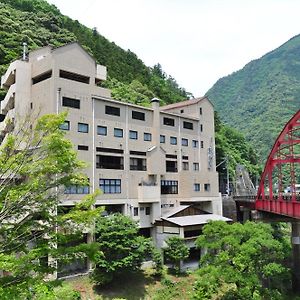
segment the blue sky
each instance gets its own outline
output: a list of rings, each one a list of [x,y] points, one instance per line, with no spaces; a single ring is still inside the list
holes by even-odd
[[[295,35],[300,34],[300,24],[299,19],[300,1],[296,0],[125,0],[47,0],[48,2],[56,5],[62,13],[79,21],[90,28],[97,27],[98,32],[124,49],[129,49],[137,54],[149,67],[159,62],[165,71],[176,79],[178,83],[196,96],[201,96],[220,78],[241,68],[247,63],[276,48]]]

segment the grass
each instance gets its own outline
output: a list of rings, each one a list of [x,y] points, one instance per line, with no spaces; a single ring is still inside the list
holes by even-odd
[[[105,287],[99,288],[93,285],[87,276],[79,277],[68,280],[68,283],[76,290],[80,292],[83,300],[108,300],[117,299],[140,300],[185,300],[190,299],[194,278],[194,274],[188,274],[177,276],[170,274],[165,274],[161,280],[153,278],[151,270],[144,270],[139,273],[117,280]]]

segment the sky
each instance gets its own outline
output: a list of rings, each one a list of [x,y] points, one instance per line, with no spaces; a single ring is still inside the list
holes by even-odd
[[[300,33],[300,25],[299,18],[300,0],[83,0],[46,0],[50,3],[55,5],[64,14],[76,20],[90,28],[96,27],[98,32],[109,40],[114,42],[125,50],[129,49],[142,59],[147,66],[152,66],[159,62],[165,72],[175,78],[178,84],[196,97],[204,95],[218,79],[240,69],[249,62],[260,57],[276,48],[294,36]]]

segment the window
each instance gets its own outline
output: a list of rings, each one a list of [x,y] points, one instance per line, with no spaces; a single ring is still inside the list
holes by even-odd
[[[130,158],[130,170],[142,171],[146,171],[147,167],[146,169],[146,159],[144,158]]]
[[[64,193],[67,194],[89,194],[90,190],[90,189],[89,185],[84,186],[76,185],[73,185],[66,187]]]
[[[96,155],[96,168],[105,169],[118,169],[123,170],[124,168],[123,161],[123,157],[119,156],[100,155]]]
[[[70,121],[63,121],[65,122],[58,127],[62,130],[70,130]]]
[[[136,131],[130,130],[129,133],[129,138],[132,139],[137,140],[138,138],[138,132]]]
[[[89,129],[89,125],[85,123],[78,123],[78,132],[84,133],[88,133]]]
[[[100,179],[100,185],[99,183],[100,188],[103,192],[105,194],[116,194],[121,193],[121,180],[119,179]]]
[[[196,192],[200,191],[200,184],[198,183],[194,183],[194,191],[198,191]]]
[[[123,136],[123,129],[118,128],[114,128],[114,137],[122,138]]]
[[[182,156],[183,161],[184,160],[188,160],[188,156]]]
[[[136,111],[132,111],[132,119],[135,119],[145,121],[145,113]]]
[[[183,128],[184,128],[188,129],[193,130],[193,123],[185,121],[183,121]]]
[[[204,183],[204,190],[208,192],[210,191],[210,184],[206,183],[205,185]]]
[[[193,170],[195,171],[199,171],[199,163],[195,163],[194,161],[193,166]]]
[[[134,216],[138,216],[139,209],[137,208],[139,207],[134,207],[133,213],[134,211]]]
[[[33,104],[34,103],[30,102],[30,109],[33,109]]]
[[[32,83],[33,85],[40,82],[45,80],[51,78],[52,74],[52,70],[51,70],[49,71],[48,71],[33,78],[32,79]]]
[[[124,150],[122,149],[107,148],[101,147],[96,147],[96,151],[99,152],[115,153],[122,154],[124,153]]]
[[[63,97],[62,100],[62,106],[67,107],[73,108],[80,109],[80,100],[78,99],[71,98],[67,97]]]
[[[120,116],[120,109],[119,107],[115,107],[106,105],[105,108],[105,114],[117,116]]]
[[[204,148],[204,142],[203,141],[199,142],[201,143],[201,148]]]
[[[150,133],[144,133],[144,141],[151,141],[152,139],[152,134]]]
[[[107,134],[107,127],[105,126],[97,126],[97,134],[100,135],[106,136]]]
[[[165,135],[160,135],[160,143],[165,143]]]
[[[184,113],[184,109],[182,109],[181,108],[180,113]]]
[[[151,213],[151,207],[145,207],[145,215],[150,215]]]
[[[200,132],[203,132],[203,124],[200,124]]]
[[[172,137],[171,135],[170,140],[170,144],[173,145],[177,145],[177,137]]]
[[[182,138],[182,146],[188,146],[188,139],[184,138]]]
[[[177,155],[171,154],[166,154],[166,158],[168,158],[177,159]]]
[[[85,145],[78,145],[78,150],[81,150],[88,151],[89,147]]]
[[[163,124],[169,126],[175,126],[175,120],[171,118],[164,117],[163,120]]]
[[[166,161],[166,172],[178,172],[177,167],[177,161]]]
[[[187,162],[183,162],[182,164],[183,170],[189,170],[189,163]]]
[[[200,107],[200,115],[202,115],[202,107]]]
[[[161,180],[161,194],[178,194],[178,181],[168,180]]]
[[[62,78],[75,81],[84,83],[89,84],[90,78],[86,76],[79,74],[66,71],[62,70],[60,70],[60,75],[58,75]]]
[[[130,151],[131,156],[132,155],[145,156],[148,154],[146,152],[138,151]]]
[[[199,142],[196,140],[192,140],[192,147],[194,148],[198,148],[199,146]]]

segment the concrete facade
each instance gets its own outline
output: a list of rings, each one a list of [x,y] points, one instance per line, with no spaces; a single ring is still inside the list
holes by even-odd
[[[218,178],[215,165],[214,122],[214,109],[209,100],[205,97],[160,107],[158,99],[153,99],[151,109],[111,99],[110,90],[96,86],[100,82],[106,79],[106,67],[97,65],[94,59],[76,42],[55,49],[45,47],[30,53],[26,61],[18,60],[12,63],[1,79],[1,86],[8,89],[6,97],[1,103],[0,113],[5,116],[4,121],[0,123],[0,136],[3,141],[7,133],[17,128],[30,116],[32,124],[38,116],[50,113],[58,113],[67,110],[68,114],[64,128],[67,136],[73,143],[80,159],[89,163],[85,171],[90,180],[90,187],[68,189],[61,200],[61,205],[70,206],[81,199],[85,194],[101,188],[103,193],[97,197],[96,204],[105,206],[108,212],[119,211],[138,221],[140,228],[146,230],[150,236],[155,234],[154,222],[170,210],[181,205],[192,205],[208,213],[222,215],[222,201],[218,191]],[[7,122],[9,118],[12,122]]]

